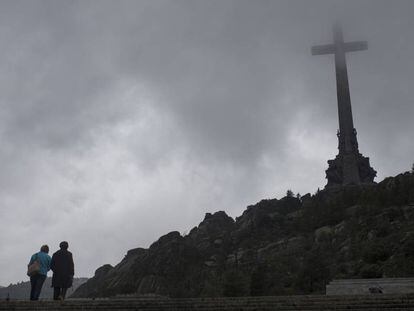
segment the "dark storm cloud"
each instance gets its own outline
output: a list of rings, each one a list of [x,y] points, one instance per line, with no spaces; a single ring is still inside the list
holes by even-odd
[[[182,1],[101,1],[2,1],[0,7],[0,128],[1,146],[0,203],[2,207],[0,233],[0,264],[10,266],[13,261],[23,267],[28,255],[46,241],[53,246],[63,239],[70,240],[78,260],[78,274],[90,276],[99,264],[117,262],[128,248],[148,245],[160,235],[170,230],[186,231],[199,222],[204,212],[224,209],[235,217],[248,205],[266,197],[282,196],[288,188],[304,193],[323,186],[326,160],[335,156],[337,119],[333,56],[310,56],[310,45],[332,42],[331,26],[334,21],[342,20],[346,40],[369,40],[369,50],[348,55],[352,102],[361,151],[368,156],[379,173],[379,179],[408,169],[412,162],[413,146],[408,138],[414,127],[411,121],[414,112],[410,92],[414,64],[410,60],[414,50],[411,13],[414,7],[412,1],[351,1],[305,0],[267,1]],[[25,273],[17,268],[1,275],[0,284],[22,279]]]

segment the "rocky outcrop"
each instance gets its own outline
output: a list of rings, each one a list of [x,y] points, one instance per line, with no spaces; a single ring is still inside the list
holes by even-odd
[[[176,297],[259,295],[279,295],[323,292],[325,286],[331,279],[352,278],[414,276],[414,174],[405,173],[373,185],[340,187],[318,191],[313,195],[308,194],[301,197],[288,196],[281,199],[264,200],[247,208],[242,215],[234,220],[222,211],[213,214],[207,213],[203,221],[185,237],[174,231],[165,235],[146,249],[141,248],[130,250],[122,261],[114,267],[107,265],[97,269],[94,277],[78,288],[72,297],[104,297],[120,295],[156,295]]]

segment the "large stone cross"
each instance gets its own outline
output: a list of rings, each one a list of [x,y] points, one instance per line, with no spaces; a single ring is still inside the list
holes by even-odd
[[[334,54],[335,58],[335,64],[337,93],[339,124],[338,138],[339,140],[339,153],[335,160],[328,161],[329,167],[326,172],[328,180],[328,186],[367,183],[371,183],[376,175],[376,172],[369,166],[369,158],[362,157],[358,150],[358,144],[353,121],[348,77],[345,52],[349,52],[367,50],[367,42],[363,41],[348,42],[344,42],[341,27],[337,24],[334,28],[334,44],[322,45],[312,47],[312,55]]]

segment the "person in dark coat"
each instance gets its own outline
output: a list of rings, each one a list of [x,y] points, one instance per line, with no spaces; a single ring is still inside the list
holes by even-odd
[[[68,242],[64,241],[60,243],[60,250],[54,253],[51,260],[51,269],[53,272],[52,282],[52,286],[54,289],[54,300],[65,300],[66,290],[72,286],[74,271],[74,265],[72,253],[68,251]]]

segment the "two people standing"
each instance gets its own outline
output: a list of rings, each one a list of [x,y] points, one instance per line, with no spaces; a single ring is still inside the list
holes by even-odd
[[[49,249],[48,245],[43,245],[40,251],[32,256],[28,266],[30,271],[33,264],[37,265],[35,274],[31,275],[30,276],[31,287],[30,300],[38,300],[44,282],[47,276],[47,272],[51,270],[53,271],[52,284],[54,291],[53,300],[61,300],[65,299],[66,292],[72,285],[74,273],[74,265],[72,253],[68,251],[68,242],[64,241],[60,243],[60,250],[59,250],[53,254],[52,258],[48,255]]]

